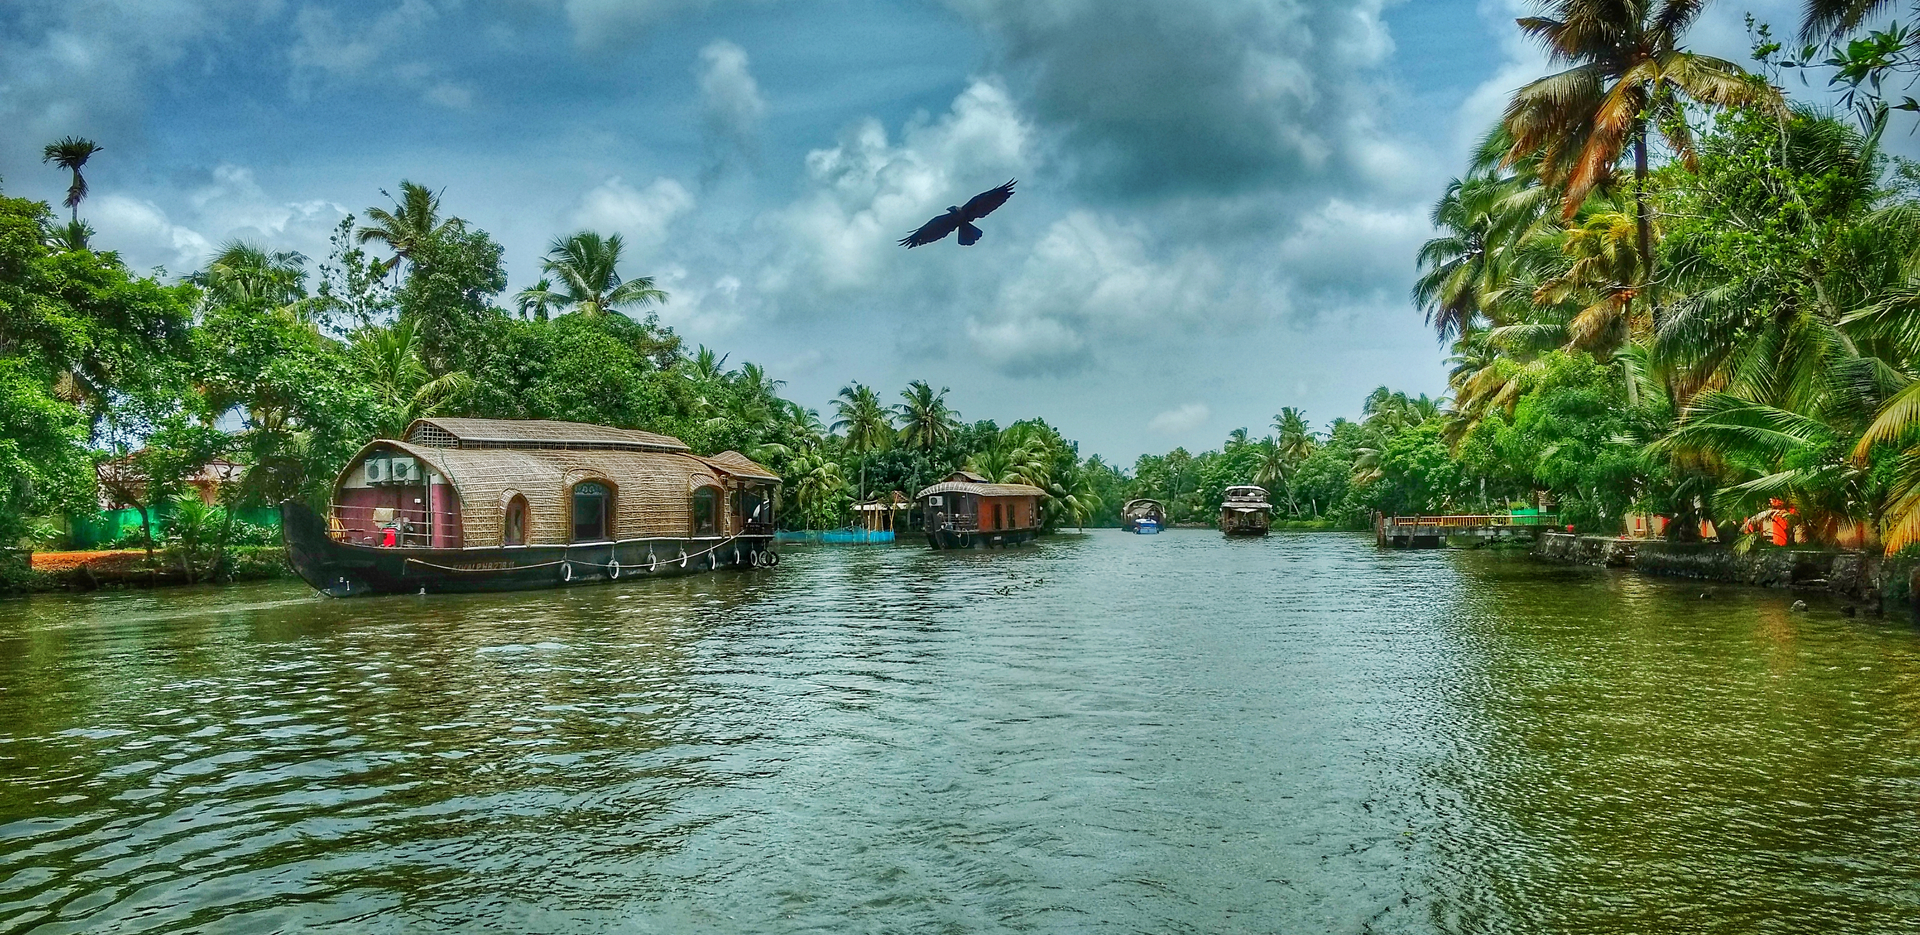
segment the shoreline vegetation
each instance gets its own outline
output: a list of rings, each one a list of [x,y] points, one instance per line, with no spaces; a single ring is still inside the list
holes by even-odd
[[[1888,80],[1920,74],[1920,29],[1903,19],[1885,32],[1864,28],[1862,4],[1810,0],[1797,51],[1755,22],[1749,67],[1687,51],[1685,34],[1708,3],[1548,0],[1517,28],[1546,49],[1554,72],[1522,87],[1431,212],[1436,235],[1419,250],[1412,301],[1452,358],[1446,395],[1436,398],[1378,388],[1358,418],[1315,427],[1299,408],[1281,408],[1262,437],[1238,428],[1216,450],[1143,455],[1128,469],[1088,456],[1045,419],[968,422],[926,381],[892,392],[851,382],[822,414],[781,396],[782,382],[759,366],[683,342],[656,314],[670,295],[624,267],[622,238],[585,230],[554,239],[534,285],[510,294],[500,247],[423,185],[403,180],[389,203],[343,219],[320,261],[267,244],[231,241],[189,275],[135,273],[84,222],[85,167],[103,149],[74,137],[47,146],[47,163],[71,174],[64,224],[48,203],[0,197],[0,477],[0,545],[60,549],[75,517],[109,504],[137,509],[146,568],[177,567],[190,580],[223,580],[248,529],[235,517],[291,498],[317,502],[357,445],[431,414],[590,422],[674,434],[700,452],[742,450],[784,477],[784,529],[847,528],[856,503],[915,489],[957,468],[1043,489],[1048,527],[1118,526],[1120,504],[1140,496],[1164,502],[1171,525],[1208,524],[1226,486],[1253,482],[1270,491],[1276,528],[1364,528],[1372,515],[1494,511],[1547,504],[1582,534],[1617,535],[1631,514],[1667,517],[1667,537],[1764,550],[1778,521],[1794,546],[1898,554],[1920,550],[1920,165],[1884,151],[1889,126],[1911,124],[1920,103],[1882,93]],[[1837,110],[1786,95],[1786,73],[1828,79]],[[217,463],[233,469],[210,495],[188,483]]]

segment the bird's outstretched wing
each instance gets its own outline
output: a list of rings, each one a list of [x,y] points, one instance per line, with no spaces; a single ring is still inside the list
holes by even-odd
[[[918,229],[899,241],[901,245],[911,248],[936,242],[948,236],[960,225],[961,220],[952,213],[947,213],[935,217]]]
[[[963,206],[960,213],[962,218],[967,221],[974,221],[986,216],[1006,202],[1014,192],[1015,180],[1009,180],[1007,183],[976,195]]]

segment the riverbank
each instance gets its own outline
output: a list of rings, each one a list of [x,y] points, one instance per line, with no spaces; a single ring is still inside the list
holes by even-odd
[[[1908,558],[1889,558],[1867,552],[1758,546],[1743,553],[1720,543],[1680,543],[1546,532],[1539,536],[1530,554],[1547,562],[1627,568],[1650,575],[1770,587],[1822,591],[1844,600],[1861,602],[1871,610],[1912,602],[1916,589],[1913,578],[1920,569],[1920,561]]]
[[[123,550],[15,553],[0,556],[0,595],[57,591],[84,591],[105,588],[146,588],[193,584],[293,579],[283,546],[239,547],[229,551],[227,567],[216,575],[190,577],[178,559],[165,550],[156,551],[149,566],[145,550]]]

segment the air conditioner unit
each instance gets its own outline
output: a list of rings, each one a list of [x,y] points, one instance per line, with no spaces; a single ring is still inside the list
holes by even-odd
[[[421,475],[418,462],[414,458],[406,457],[397,457],[392,459],[389,471],[389,479],[395,483],[419,483]]]
[[[939,495],[932,495],[928,497],[928,505],[933,506],[943,506],[943,496]]]
[[[388,459],[375,459],[371,458],[362,463],[366,482],[370,484],[377,484],[386,482],[390,476],[390,465]]]

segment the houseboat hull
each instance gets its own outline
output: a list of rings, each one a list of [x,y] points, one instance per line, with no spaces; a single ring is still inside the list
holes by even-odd
[[[1133,533],[1145,535],[1156,534],[1160,532],[1161,528],[1159,524],[1151,520],[1135,520],[1130,523],[1130,529]]]
[[[767,567],[779,563],[771,534],[714,537],[650,538],[607,543],[483,548],[387,548],[338,542],[329,536],[324,519],[303,504],[290,501],[282,505],[282,524],[291,566],[304,581],[321,592],[336,597],[395,594],[482,592],[538,589],[689,574],[716,570]]]
[[[1230,527],[1223,530],[1224,535],[1230,537],[1263,537],[1269,535],[1269,528],[1265,526],[1253,527],[1245,526]]]
[[[1038,531],[1034,529],[1015,529],[972,531],[945,529],[930,529],[925,533],[930,547],[936,550],[951,550],[1001,548],[1030,542],[1037,537]]]

